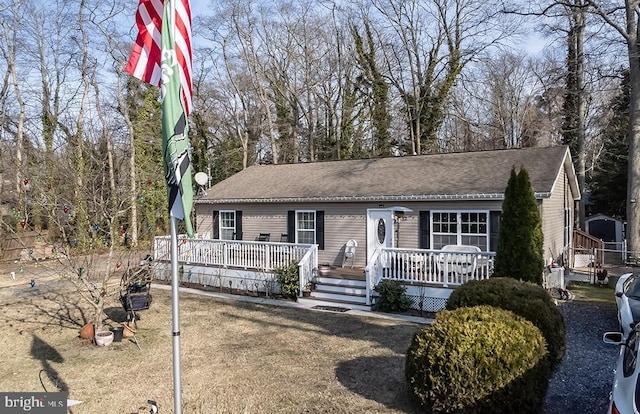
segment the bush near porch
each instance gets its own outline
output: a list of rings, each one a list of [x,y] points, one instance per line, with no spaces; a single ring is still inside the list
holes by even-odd
[[[407,353],[405,373],[410,388],[421,402],[427,413],[537,413],[543,403],[550,374],[549,362],[546,357],[546,343],[542,334],[532,323],[512,312],[489,306],[477,306],[441,312],[437,315],[434,323],[420,330],[415,334]]]

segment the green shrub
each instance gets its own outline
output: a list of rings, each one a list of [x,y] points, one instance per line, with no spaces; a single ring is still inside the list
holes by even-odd
[[[283,297],[293,299],[297,298],[299,287],[299,270],[298,263],[292,262],[287,266],[278,267],[275,271],[276,277],[280,287],[280,291]]]
[[[511,171],[510,178],[505,190],[500,223],[498,243],[496,251],[494,275],[500,277],[510,277],[535,283],[541,286],[544,266],[543,243],[543,235],[539,210],[528,172],[523,166],[517,175],[514,167]]]
[[[541,408],[550,376],[550,371],[546,353],[546,343],[540,331],[530,322],[506,310],[488,306],[479,306],[447,311],[442,311],[437,314],[434,322],[416,333],[407,352],[405,374],[410,390],[418,397],[427,413],[535,413]]]
[[[411,302],[406,293],[406,287],[401,284],[400,282],[392,280],[384,279],[373,289],[379,294],[375,301],[375,309],[385,312],[404,312],[410,308]]]
[[[447,302],[446,309],[451,310],[462,307],[482,305],[490,305],[511,311],[533,323],[543,334],[548,345],[549,356],[551,364],[554,368],[562,360],[565,352],[565,325],[563,316],[545,289],[532,283],[523,282],[509,278],[492,278],[487,280],[471,281],[460,286],[453,291]]]

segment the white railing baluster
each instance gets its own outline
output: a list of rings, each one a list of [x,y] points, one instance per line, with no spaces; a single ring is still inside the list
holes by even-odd
[[[449,251],[443,254],[441,250],[421,249],[380,248],[371,258],[365,270],[367,278],[367,299],[370,303],[373,289],[381,279],[389,279],[412,284],[421,283],[444,287],[456,286],[474,279],[483,280],[491,277],[495,253],[491,252],[482,252],[476,253]],[[317,268],[318,255],[317,248],[310,253],[311,245],[303,245],[290,243],[261,242],[236,240],[232,241],[209,239],[188,239],[183,236],[178,237],[179,260],[183,263],[188,262],[193,265],[208,265],[272,271],[280,267],[289,265],[293,261],[298,263],[304,258],[309,261],[301,266],[301,281],[309,282],[315,268]],[[155,261],[168,261],[170,256],[170,236],[159,236],[154,239],[154,249],[153,256]]]
[[[178,260],[183,263],[188,263],[194,265],[209,265],[226,267],[234,267],[246,269],[255,269],[261,271],[272,271],[279,267],[288,266],[292,261],[299,262],[308,252],[313,245],[288,243],[244,241],[236,240],[232,241],[211,239],[189,239],[181,235],[178,240]],[[170,256],[170,236],[159,236],[154,239],[154,249],[153,256],[155,261],[168,261]],[[318,261],[317,249],[309,258],[311,267],[305,267],[305,273],[313,270],[314,263]]]

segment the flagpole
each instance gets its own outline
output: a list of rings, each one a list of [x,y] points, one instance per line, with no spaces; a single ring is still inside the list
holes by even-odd
[[[172,303],[173,360],[174,401],[174,414],[182,414],[180,373],[180,338],[179,315],[178,288],[179,288],[178,253],[177,219],[170,215],[171,245]]]

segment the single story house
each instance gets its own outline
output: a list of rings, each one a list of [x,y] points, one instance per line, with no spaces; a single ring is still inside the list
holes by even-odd
[[[276,165],[254,165],[207,189],[195,199],[197,237],[178,243],[183,281],[254,294],[277,293],[276,272],[282,267],[296,262],[299,270],[299,291],[299,301],[311,301],[314,306],[338,306],[354,309],[370,309],[376,298],[375,286],[384,278],[404,283],[415,310],[437,311],[445,305],[453,287],[474,279],[485,279],[491,276],[500,227],[502,203],[512,168],[528,170],[541,216],[545,258],[549,263],[565,257],[571,246],[576,202],[581,197],[568,147],[558,147],[535,148]],[[166,265],[159,270],[159,278],[168,278],[169,237],[156,237],[154,252],[157,261]]]
[[[318,262],[339,266],[345,262],[345,246],[349,240],[355,240],[357,246],[353,265],[364,268],[378,247],[428,249],[439,249],[446,245],[474,245],[484,252],[495,251],[499,232],[501,208],[511,169],[524,167],[528,171],[541,214],[545,260],[556,260],[564,255],[571,243],[576,202],[581,198],[568,146],[530,148],[307,163],[251,166],[209,188],[195,200],[196,228],[198,233],[215,239],[238,240],[257,240],[268,236],[270,241],[318,244]]]

